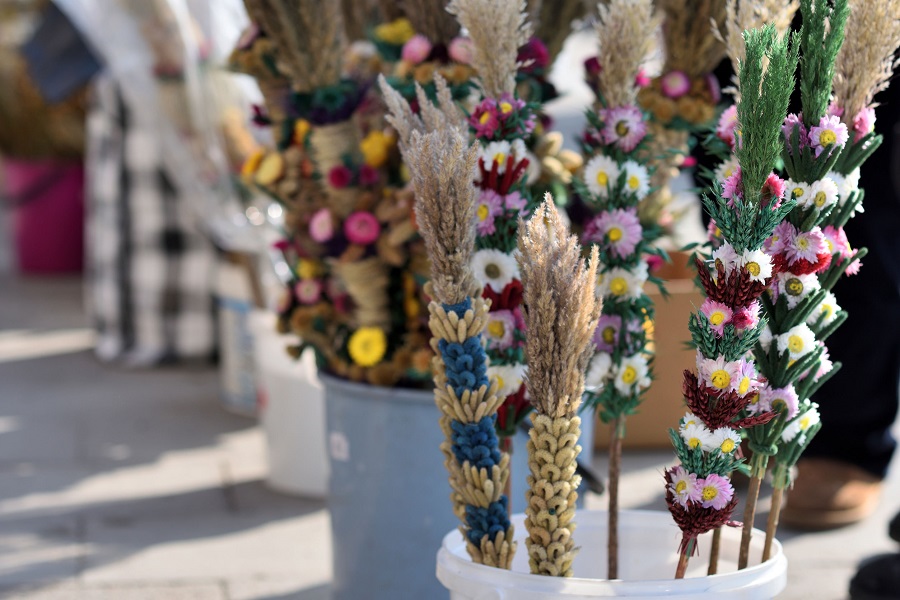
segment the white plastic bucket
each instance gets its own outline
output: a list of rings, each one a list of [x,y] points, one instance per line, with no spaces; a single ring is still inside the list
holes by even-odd
[[[257,375],[260,420],[266,437],[269,469],[267,484],[276,491],[305,497],[324,498],[327,494],[329,473],[325,439],[325,414],[323,390],[318,379],[314,356],[311,351],[306,351],[299,360],[294,360],[285,351],[286,346],[297,341],[293,336],[277,334],[275,327],[275,315],[266,311],[256,311],[250,316],[255,339],[254,352]]]
[[[604,580],[607,564],[607,511],[579,511],[576,518],[575,542],[581,549],[573,564],[575,578],[556,578],[529,574],[523,513],[512,516],[518,546],[511,572],[472,563],[466,551],[464,540],[457,530],[446,535],[437,557],[437,577],[450,592],[450,600],[546,600],[560,598],[574,600],[605,597],[627,597],[633,599],[655,599],[673,596],[702,600],[743,599],[772,599],[786,587],[787,560],[780,544],[775,540],[771,559],[759,565],[764,537],[764,532],[755,529],[750,548],[751,567],[740,571],[736,569],[741,530],[732,528],[723,529],[718,575],[706,576],[711,534],[699,537],[699,554],[691,558],[686,578],[678,580],[673,579],[678,559],[677,549],[681,538],[680,532],[666,511],[620,511],[620,580]]]
[[[257,417],[257,401],[253,349],[253,336],[249,322],[249,316],[253,310],[250,286],[245,268],[221,259],[217,264],[216,281],[216,294],[218,306],[218,322],[220,357],[220,397],[224,408],[230,412],[244,416]]]

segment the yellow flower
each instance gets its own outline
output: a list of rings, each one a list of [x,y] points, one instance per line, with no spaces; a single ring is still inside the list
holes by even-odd
[[[315,261],[308,259],[300,258],[297,263],[296,268],[297,275],[303,280],[314,279],[321,275],[321,266]]]
[[[303,145],[307,136],[311,129],[310,123],[304,119],[299,119],[294,123],[293,142],[298,145]]]
[[[265,150],[259,147],[250,154],[242,165],[241,172],[242,177],[249,178],[256,172],[265,154]]]
[[[374,28],[374,34],[377,39],[392,45],[402,45],[416,34],[410,21],[405,18],[400,18],[390,22],[379,25]]]
[[[387,349],[387,339],[385,333],[380,329],[376,327],[361,327],[354,332],[351,336],[348,343],[348,351],[352,360],[358,365],[364,367],[370,367],[379,363],[384,356]]]
[[[382,167],[387,161],[391,150],[395,142],[395,138],[378,130],[372,130],[360,143],[360,150],[362,153],[366,164],[374,168]]]

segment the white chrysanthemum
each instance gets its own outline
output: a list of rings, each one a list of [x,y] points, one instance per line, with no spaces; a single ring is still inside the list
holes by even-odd
[[[811,408],[800,415],[786,426],[782,433],[782,440],[786,443],[792,442],[799,435],[798,443],[802,445],[806,443],[806,437],[809,429],[820,422],[820,415],[814,403]]]
[[[507,396],[517,392],[524,382],[524,378],[526,371],[526,365],[522,364],[516,364],[512,365],[501,365],[489,366],[487,369],[487,375],[490,380],[496,379],[498,384],[498,396]]]
[[[741,437],[739,433],[730,427],[720,427],[712,432],[710,445],[714,448],[718,449],[722,452],[728,454],[734,452],[741,442]]]
[[[514,279],[519,277],[518,265],[514,257],[495,249],[483,249],[475,252],[472,261],[472,267],[475,277],[483,286],[490,285],[495,292],[499,293]]]
[[[625,191],[629,193],[634,193],[639,198],[646,196],[649,191],[649,175],[646,167],[633,160],[628,160],[621,166],[625,173]]]
[[[612,370],[612,360],[610,354],[603,352],[598,352],[592,359],[586,373],[585,382],[585,388],[590,391],[599,391],[605,384]]]
[[[723,182],[735,172],[738,166],[737,158],[732,154],[728,159],[717,166],[715,170],[716,181]]]
[[[485,170],[490,171],[492,167],[492,162],[496,162],[498,175],[505,172],[508,158],[513,150],[509,142],[505,141],[493,141],[484,146],[481,150],[480,156],[484,161]]]
[[[773,340],[773,333],[771,329],[768,324],[760,330],[760,335],[758,340],[764,351],[768,352],[770,347]]]
[[[688,425],[680,431],[681,436],[687,446],[691,448],[700,448],[708,453],[717,446],[713,445],[712,433],[701,423]]]
[[[817,307],[810,315],[807,320],[807,324],[812,325],[818,321],[820,317],[823,317],[822,324],[827,325],[833,322],[836,318],[841,308],[837,303],[835,295],[831,292],[827,292],[825,297]]]
[[[791,359],[798,359],[813,351],[816,347],[816,343],[815,336],[811,329],[805,323],[801,323],[775,338],[779,354],[787,350]]]
[[[779,295],[784,294],[789,308],[794,308],[805,298],[811,293],[821,288],[818,278],[815,274],[797,275],[788,272],[786,273],[779,273],[777,277],[777,290]]]
[[[603,155],[597,155],[586,164],[584,170],[585,183],[591,193],[601,198],[608,197],[609,188],[614,188],[619,174],[619,168],[617,163],[610,158]]]
[[[694,425],[702,424],[702,422],[697,416],[690,412],[686,412],[682,418],[679,423],[679,432],[683,432],[685,428],[689,426]]]
[[[742,254],[738,259],[738,264],[749,272],[752,281],[764,282],[772,276],[773,265],[771,257],[762,250],[753,250],[745,249]]]
[[[842,183],[838,183],[839,201],[839,205],[843,207],[849,199],[851,194],[859,189],[860,169],[856,168],[844,178]],[[851,217],[859,213],[865,212],[862,202],[851,213]],[[830,172],[828,176],[834,176]]]
[[[624,395],[631,394],[632,391],[639,392],[649,386],[651,382],[648,374],[649,370],[647,361],[642,355],[638,354],[623,359],[619,365],[615,367],[614,384],[617,390]]]
[[[810,189],[809,185],[803,182],[796,182],[788,178],[785,182],[785,186],[786,192],[790,197],[794,198],[799,206],[806,206],[810,201]]]
[[[810,184],[810,188],[808,202],[802,206],[824,209],[834,204],[838,201],[838,188],[835,182],[828,177],[826,177]]]
[[[641,261],[636,268],[632,271],[617,267],[603,273],[598,273],[597,290],[598,296],[614,301],[630,300],[639,298],[643,292],[643,285],[648,277],[648,271],[646,263]]]

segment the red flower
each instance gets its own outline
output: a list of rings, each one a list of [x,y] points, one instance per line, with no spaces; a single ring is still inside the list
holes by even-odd
[[[549,52],[543,42],[539,39],[535,37],[531,37],[518,51],[517,62],[526,63],[523,67],[524,72],[529,73],[546,68],[550,62]]]
[[[380,178],[378,170],[371,166],[364,163],[360,168],[359,175],[359,181],[361,185],[366,186],[377,184]]]
[[[351,170],[347,166],[339,165],[331,169],[328,174],[328,181],[331,186],[335,188],[340,189],[347,187],[352,182],[353,174]]]
[[[491,311],[504,310],[512,310],[520,306],[522,302],[523,292],[523,288],[521,282],[517,279],[513,279],[498,295],[488,283],[483,290],[483,297],[491,300]]]
[[[773,257],[773,272],[780,273],[790,272],[795,275],[804,275],[822,272],[829,267],[832,257],[830,253],[826,253],[818,254],[816,263],[800,258],[791,265],[784,253],[779,253]]]

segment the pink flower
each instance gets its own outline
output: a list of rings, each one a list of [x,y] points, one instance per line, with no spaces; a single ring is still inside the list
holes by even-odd
[[[587,225],[585,232],[585,239],[606,246],[613,255],[623,258],[631,255],[642,238],[642,229],[635,208],[629,208],[603,212]]]
[[[682,71],[674,70],[662,76],[660,81],[662,93],[669,98],[676,99],[686,94],[690,91],[691,83],[687,74]]]
[[[353,174],[351,170],[345,165],[338,165],[331,169],[328,174],[328,181],[331,186],[338,189],[342,189],[348,186],[352,182]]]
[[[646,87],[650,84],[651,80],[646,74],[643,69],[644,68],[639,68],[638,72],[635,78],[635,86],[641,88]]]
[[[363,164],[360,168],[359,175],[359,183],[364,186],[368,186],[377,184],[380,178],[380,175],[377,169],[367,164]]]
[[[700,310],[706,317],[710,325],[711,330],[715,332],[718,337],[722,336],[726,325],[732,322],[733,312],[731,308],[724,304],[707,298],[701,306]]]
[[[755,393],[761,383],[753,361],[749,361],[743,358],[738,361],[738,366],[735,379],[732,383],[732,389],[742,397],[752,393]]]
[[[488,348],[502,350],[512,347],[514,339],[514,332],[516,328],[516,323],[513,313],[509,310],[496,310],[488,313],[488,321],[484,330],[484,335],[486,342]]]
[[[737,330],[754,329],[759,322],[760,308],[759,301],[754,301],[749,305],[741,308],[735,311],[732,317],[732,323]]]
[[[757,391],[757,393],[750,397],[746,409],[749,415],[754,415],[768,412],[772,410],[771,401],[765,393],[769,386],[764,384]]]
[[[605,124],[602,133],[605,144],[614,144],[626,152],[631,152],[643,139],[647,132],[642,113],[636,106],[623,106],[610,109],[602,109],[599,114]]]
[[[669,487],[676,501],[683,506],[687,506],[688,502],[700,502],[701,498],[701,489],[696,474],[690,473],[680,465],[672,470],[670,477],[670,482]]]
[[[774,230],[772,235],[767,239],[764,245],[764,249],[766,253],[773,256],[781,253],[793,245],[797,232],[793,225],[787,221],[782,221]]]
[[[698,351],[698,357],[697,361],[698,373],[702,382],[714,392],[726,392],[735,389],[741,368],[740,362],[736,361],[726,361],[723,355],[715,359],[710,359],[703,357]]]
[[[828,349],[821,341],[817,343],[824,349],[820,359],[819,367],[814,376],[814,381],[819,379],[833,370],[834,366],[833,362],[830,358]]]
[[[722,239],[722,232],[718,227],[714,219],[710,219],[707,229],[707,236],[709,241],[716,247],[721,243]]]
[[[415,64],[421,63],[427,59],[432,49],[432,45],[428,38],[420,34],[416,34],[407,41],[402,48],[401,55],[402,60]]]
[[[819,226],[808,232],[798,232],[795,236],[790,245],[785,248],[785,255],[791,265],[802,259],[813,263],[817,263],[819,254],[828,253],[828,246],[826,240]]]
[[[715,474],[710,474],[704,479],[697,480],[697,485],[700,489],[700,500],[702,508],[712,508],[715,510],[721,510],[730,502],[734,494],[734,489],[728,479]]]
[[[517,62],[525,63],[523,70],[528,73],[546,68],[550,62],[549,53],[543,42],[538,37],[531,37],[518,51]]]
[[[708,89],[713,103],[718,104],[721,100],[721,88],[717,77],[712,73],[707,73],[705,77]]]
[[[843,147],[848,138],[847,126],[843,124],[837,116],[823,116],[820,120],[818,125],[811,128],[809,135],[809,143],[815,150],[815,157],[820,156],[823,151],[828,150],[829,154],[836,147]]]
[[[837,228],[828,224],[822,232],[825,239],[828,250],[831,254],[837,253],[844,257],[849,257],[852,251],[846,234],[842,228]]]
[[[523,197],[519,191],[512,191],[503,198],[505,209],[509,211],[518,211],[518,216],[525,216],[528,214],[526,208],[527,204],[527,200]]]
[[[737,109],[736,105],[731,105],[720,116],[716,130],[716,135],[728,144],[733,150],[735,145],[735,132],[738,126],[737,115]]]
[[[874,108],[870,107],[864,107],[858,114],[854,116],[852,128],[854,132],[854,144],[866,135],[874,131],[875,121],[876,118]]]
[[[305,279],[297,282],[294,287],[295,294],[299,302],[303,304],[313,304],[319,301],[323,289],[323,285],[319,280],[311,279]]]
[[[467,65],[471,63],[473,55],[473,46],[470,38],[464,37],[454,37],[451,41],[448,47],[448,53],[450,58],[455,62]]]
[[[787,115],[782,126],[782,130],[787,147],[790,148],[792,135],[795,128],[799,128],[799,135],[798,137],[799,149],[801,149],[807,145],[807,131],[803,123],[801,115],[791,113]]]
[[[380,224],[375,216],[371,213],[364,211],[357,211],[349,215],[345,220],[343,226],[344,234],[351,243],[365,245],[375,242],[379,237],[381,230]]]
[[[833,99],[829,104],[826,110],[826,116],[831,116],[842,117],[844,113],[844,109],[838,105]]]
[[[481,236],[493,234],[495,231],[495,217],[503,214],[503,198],[495,191],[491,189],[481,191],[476,206],[476,231]]]
[[[723,184],[722,198],[728,200],[727,205],[731,208],[735,208],[735,199],[742,199],[742,175],[740,167],[737,167],[731,175],[726,178]]]
[[[766,410],[774,410],[780,412],[785,411],[787,419],[791,419],[796,416],[799,410],[799,398],[792,384],[782,388],[772,388],[768,385],[764,386],[760,389],[760,398],[759,402],[769,408]]]
[[[309,232],[312,239],[320,244],[331,240],[334,234],[334,223],[331,214],[327,208],[322,208],[313,214],[309,222]]]
[[[786,193],[786,182],[782,179],[771,172],[763,186],[761,204],[764,207],[769,207],[774,210],[780,207]]]
[[[862,264],[860,260],[855,260],[849,264],[845,270],[845,274],[849,276],[858,274]]]
[[[498,107],[496,101],[488,98],[483,100],[475,109],[469,118],[469,123],[475,130],[476,136],[491,139],[500,127],[500,118],[498,112]]]
[[[601,315],[596,329],[593,338],[596,349],[601,352],[612,353],[618,344],[619,340],[619,334],[622,324],[622,317],[618,315]]]

